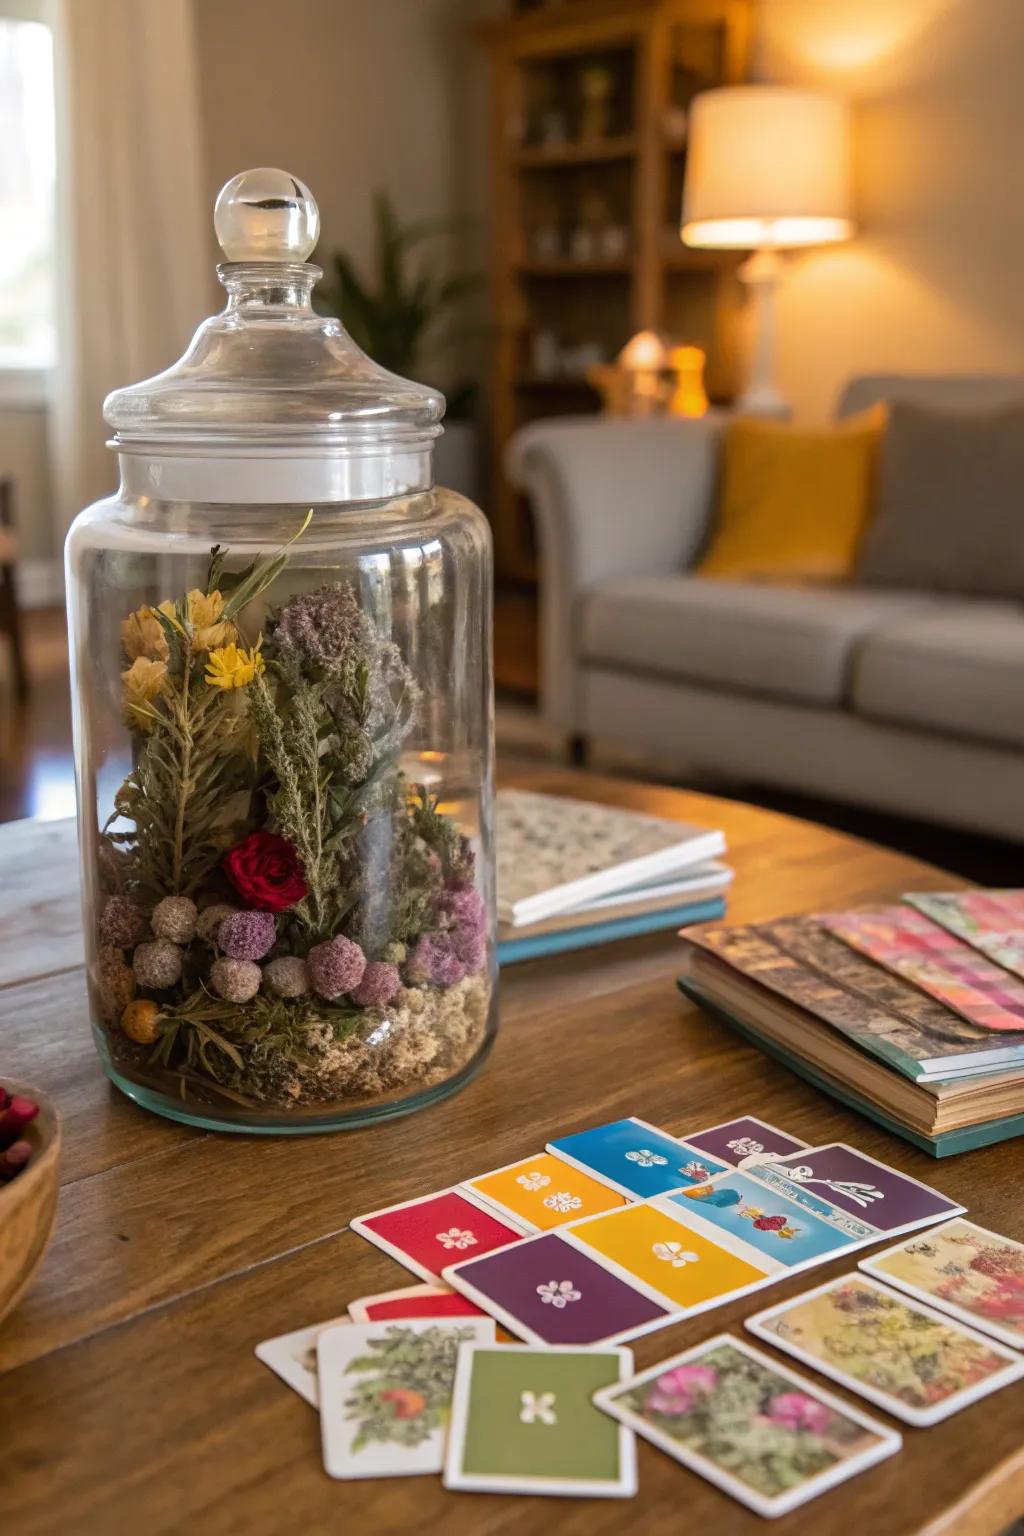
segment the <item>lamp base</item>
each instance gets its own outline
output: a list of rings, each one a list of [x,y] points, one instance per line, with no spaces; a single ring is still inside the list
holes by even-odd
[[[775,296],[782,269],[782,261],[775,249],[762,249],[751,255],[739,269],[738,277],[751,289],[755,305],[754,346],[749,379],[745,390],[736,403],[735,409],[739,413],[774,419],[788,419],[792,410],[775,385]]]

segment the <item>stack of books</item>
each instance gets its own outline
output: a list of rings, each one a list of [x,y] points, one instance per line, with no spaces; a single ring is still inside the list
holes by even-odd
[[[725,915],[724,895],[733,873],[719,858],[725,851],[725,836],[719,831],[608,806],[520,790],[500,790],[496,797],[497,888],[499,925],[498,959],[502,965],[660,930],[673,929]]]
[[[967,891],[950,893],[907,893],[901,902],[740,927],[709,926],[684,936],[686,948],[682,990],[808,1080],[936,1156],[948,1155],[1024,1133],[1024,891]]]

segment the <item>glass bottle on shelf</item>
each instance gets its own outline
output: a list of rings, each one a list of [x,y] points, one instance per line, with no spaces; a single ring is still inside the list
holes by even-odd
[[[220,193],[215,212],[227,306],[201,326],[183,359],[155,378],[112,393],[104,407],[121,467],[120,492],[82,511],[68,536],[67,561],[84,917],[93,1033],[108,1076],[136,1102],[176,1119],[213,1128],[275,1132],[325,1130],[411,1110],[459,1087],[481,1061],[496,1029],[492,804],[491,559],[488,525],[471,502],[432,483],[432,450],[445,404],[440,394],[380,369],[336,321],[312,310],[318,211],[309,190],[285,172],[258,169],[234,178]]]

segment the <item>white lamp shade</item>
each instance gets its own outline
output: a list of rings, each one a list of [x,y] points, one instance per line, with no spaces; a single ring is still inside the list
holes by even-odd
[[[817,244],[850,238],[854,230],[850,212],[849,113],[844,101],[814,92],[766,85],[723,87],[697,95],[691,105],[683,205],[682,238],[688,245],[706,247],[775,248]]]

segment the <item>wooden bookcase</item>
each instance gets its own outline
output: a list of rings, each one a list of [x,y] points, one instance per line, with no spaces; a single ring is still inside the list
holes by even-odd
[[[579,368],[537,370],[534,355],[540,333],[572,355],[590,345],[609,361],[638,330],[650,328],[707,350],[707,388],[712,400],[728,401],[734,385],[735,253],[688,250],[678,233],[685,155],[686,109],[696,92],[746,77],[751,29],[751,0],[551,0],[527,7],[483,29],[492,64],[493,249],[492,281],[495,328],[490,386],[492,460],[489,503],[500,580],[527,589],[536,579],[534,544],[528,509],[501,473],[503,448],[516,428],[540,417],[597,410],[598,400]],[[578,252],[572,240],[582,209],[597,203],[617,230],[618,249]],[[585,89],[586,71],[604,75],[602,122],[597,133]]]

